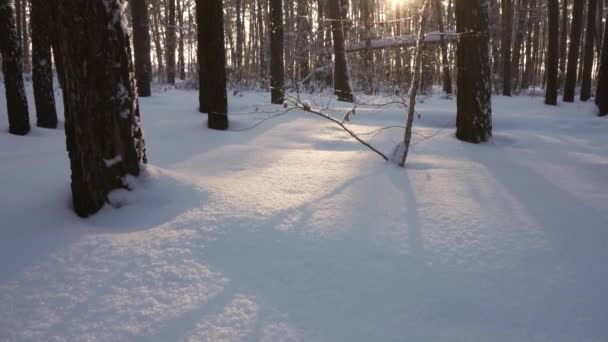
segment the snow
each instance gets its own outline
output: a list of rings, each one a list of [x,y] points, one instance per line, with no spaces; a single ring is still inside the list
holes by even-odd
[[[0,100],[0,341],[392,341],[605,341],[608,337],[607,273],[604,261],[608,259],[608,120],[596,117],[593,102],[544,106],[541,97],[494,97],[494,139],[489,143],[474,146],[454,139],[455,101],[436,97],[420,98],[413,138],[414,145],[405,170],[383,160],[327,121],[299,110],[280,115],[280,107],[269,106],[268,94],[250,93],[230,97],[231,132],[207,131],[205,117],[197,112],[197,92],[170,89],[140,101],[150,163],[141,178],[129,180],[135,191],[114,191],[100,213],[86,220],[78,218],[70,209],[69,167],[63,131],[34,128],[28,137],[9,136],[3,95]],[[380,109],[370,105],[359,107],[349,126],[361,133],[404,122],[405,109],[394,106]],[[395,127],[374,135],[373,144],[389,154],[404,135]],[[329,95],[314,95],[305,99],[312,108],[326,108]],[[350,109],[346,104],[331,102],[339,119]]]

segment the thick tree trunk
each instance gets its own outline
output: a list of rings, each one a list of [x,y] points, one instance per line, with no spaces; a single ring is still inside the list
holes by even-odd
[[[270,0],[270,69],[271,103],[276,104],[282,104],[284,100],[284,66],[283,31],[283,17],[282,0]]]
[[[503,62],[503,96],[511,96],[512,68],[511,52],[513,29],[513,11],[512,0],[502,0],[502,18],[503,22],[502,31],[502,37],[501,46]]]
[[[31,16],[30,21],[32,29],[32,43],[33,83],[37,121],[37,126],[47,128],[57,128],[57,117],[54,94],[51,51],[52,41],[53,24],[50,18],[52,13],[48,0],[32,0],[31,5]]]
[[[25,91],[22,72],[21,53],[16,27],[16,20],[13,8],[10,3],[10,0],[0,0],[0,51],[2,54],[2,66],[4,78],[8,118],[9,122],[9,132],[16,135],[24,135],[28,133],[30,129],[28,106]]]
[[[563,98],[564,102],[574,102],[576,84],[577,82],[577,73],[580,47],[581,43],[581,35],[583,16],[583,12],[585,1],[583,0],[578,0],[573,3],[572,22],[568,55],[566,79]]]
[[[199,99],[200,105],[199,110],[204,113],[208,113],[208,127],[211,129],[226,130],[228,127],[228,117],[227,112],[228,108],[226,84],[226,62],[224,42],[223,7],[222,0],[197,0],[198,51],[199,67]]]
[[[458,76],[457,81],[458,85],[457,108],[457,129],[456,136],[461,140],[476,143],[487,141],[492,136],[491,75],[489,52],[489,8],[488,0],[456,0],[457,31],[459,35],[457,55]]]
[[[559,57],[558,53],[559,39],[559,0],[548,0],[548,41],[546,65],[546,75],[547,81],[546,86],[545,103],[548,105],[557,105],[558,91],[559,86],[558,81],[558,71]]]
[[[598,106],[600,116],[604,116],[608,114],[608,24],[606,24],[605,23],[605,28],[603,41],[602,54],[599,71],[598,79],[598,83],[596,93],[595,101]],[[608,23],[608,14],[607,16],[607,23]]]
[[[168,0],[168,21],[166,29],[166,61],[167,79],[167,83],[173,85],[175,84],[176,72],[175,58],[176,42],[176,11],[175,0]]]
[[[148,13],[146,0],[131,0],[131,6],[133,25],[133,39],[135,66],[135,72],[137,84],[138,95],[144,97],[151,96],[151,72],[152,70],[150,54],[150,40],[148,18]]]
[[[56,18],[59,49],[66,80],[65,99],[69,114],[66,118],[65,126],[67,145],[71,165],[72,193],[74,208],[79,216],[85,217],[98,211],[107,200],[108,193],[115,189],[128,187],[124,180],[125,175],[139,176],[142,162],[146,162],[145,147],[140,122],[140,115],[132,64],[129,37],[123,24],[122,3],[117,0],[91,2],[87,0],[52,0],[52,5],[57,12]]]
[[[591,97],[591,91],[592,73],[595,53],[594,46],[596,33],[595,28],[595,24],[597,9],[597,0],[588,0],[587,21],[586,37],[585,37],[583,61],[583,68],[580,101],[588,101]]]
[[[342,0],[336,0],[334,1],[329,1],[329,9],[331,21],[333,42],[334,46],[334,89],[339,101],[353,102],[354,100],[350,84],[348,67],[345,50],[344,35],[344,24],[345,16],[342,15],[344,11]]]
[[[442,67],[443,91],[447,94],[452,94],[452,85],[450,68],[448,58],[447,44],[444,38],[443,33],[445,32],[443,18],[443,8],[441,0],[434,0],[434,4],[435,14],[440,34],[440,43],[442,63]]]
[[[29,30],[27,22],[27,12],[28,4],[30,0],[22,0],[21,20],[22,24],[23,33],[21,46],[23,51],[22,57],[23,67],[25,72],[28,73],[32,71],[31,58],[30,49],[30,45]]]

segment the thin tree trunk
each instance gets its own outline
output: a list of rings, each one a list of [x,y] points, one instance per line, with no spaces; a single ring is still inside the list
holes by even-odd
[[[591,88],[592,74],[595,52],[594,47],[596,31],[595,30],[595,22],[597,10],[597,0],[588,0],[587,21],[587,25],[584,49],[582,81],[580,99],[582,101],[588,101],[591,97]]]
[[[581,35],[583,16],[583,12],[585,1],[583,0],[574,1],[572,16],[573,17],[572,22],[570,38],[570,43],[568,57],[566,79],[563,98],[564,102],[574,102],[576,84],[577,82],[577,72],[581,39]]]
[[[151,74],[152,70],[150,55],[150,42],[147,5],[146,0],[131,0],[131,6],[133,25],[133,39],[135,66],[135,71],[138,95],[144,97],[151,96]]]
[[[175,58],[176,42],[176,15],[175,0],[168,0],[168,21],[166,29],[166,57],[167,79],[167,83],[173,85],[175,84],[176,72]]]
[[[83,217],[93,214],[106,203],[108,193],[115,189],[129,187],[123,180],[126,175],[139,175],[142,162],[146,162],[145,147],[140,122],[140,116],[132,65],[129,37],[122,24],[122,6],[119,1],[103,2],[99,1],[92,4],[87,0],[52,0],[52,5],[61,20],[57,20],[59,48],[66,79],[65,99],[69,114],[66,118],[65,129],[71,168],[73,206],[77,214]]]
[[[182,0],[177,0],[177,20],[179,36],[178,41],[178,64],[179,76],[180,80],[186,80],[185,56],[184,33],[184,27],[183,18],[184,12]]]
[[[559,84],[558,83],[558,71],[559,57],[558,53],[559,37],[559,0],[548,0],[548,36],[547,59],[546,61],[547,65],[546,74],[547,82],[545,98],[545,103],[548,105],[557,105],[558,91]]]
[[[564,84],[566,71],[567,55],[568,31],[568,0],[562,0],[561,17],[561,26],[559,49],[559,81],[560,87]]]
[[[440,43],[442,63],[443,81],[443,91],[447,94],[452,94],[452,85],[450,68],[448,58],[447,45],[443,35],[445,32],[443,20],[443,8],[441,0],[434,0],[434,3],[436,18],[440,34]]]
[[[503,62],[503,96],[511,96],[512,68],[511,52],[513,29],[513,11],[512,0],[502,0],[502,14],[503,18],[502,37],[501,46]]]
[[[348,67],[344,39],[344,24],[345,16],[342,15],[344,11],[342,0],[337,0],[333,1],[329,1],[329,10],[331,19],[332,33],[334,48],[334,89],[339,101],[353,102],[354,100],[350,84]]]
[[[456,0],[456,9],[457,31],[459,35],[457,58],[458,73],[457,120],[457,130],[456,135],[458,139],[469,142],[478,143],[486,141],[492,136],[491,75],[489,52],[489,7],[488,0]]]
[[[283,13],[282,0],[270,0],[270,62],[271,68],[270,73],[271,99],[271,103],[276,104],[282,104],[284,101],[284,64],[283,31]]]
[[[33,83],[37,121],[37,126],[47,128],[57,128],[57,117],[54,94],[51,51],[52,41],[53,24],[50,18],[52,13],[48,0],[32,0],[30,23],[32,27],[32,41]]]
[[[9,133],[17,135],[26,135],[30,130],[28,106],[25,91],[22,72],[21,53],[16,27],[16,19],[13,8],[10,3],[10,0],[0,0],[0,51],[2,55],[2,66],[4,78],[7,109],[9,124]]]

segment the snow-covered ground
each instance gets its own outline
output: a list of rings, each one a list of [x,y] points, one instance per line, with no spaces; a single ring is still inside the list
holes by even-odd
[[[247,129],[269,115],[268,95],[252,93],[230,97],[232,132],[207,131],[204,116],[196,112],[197,92],[170,90],[140,101],[150,163],[134,192],[114,192],[111,205],[85,221],[70,210],[69,170],[63,130],[34,129],[26,138],[8,135],[4,98],[0,95],[0,341],[559,341],[608,341],[608,120],[596,117],[592,103],[544,106],[540,97],[494,98],[495,137],[491,143],[473,146],[454,139],[455,101],[433,97],[419,105],[420,119],[416,120],[414,150],[405,170],[382,160],[327,121],[295,110]],[[403,108],[359,107],[351,125],[359,132],[404,123]],[[372,142],[389,154],[402,135],[398,128],[378,134]],[[313,107],[325,107],[329,97],[312,96]],[[346,107],[332,102],[331,108]]]

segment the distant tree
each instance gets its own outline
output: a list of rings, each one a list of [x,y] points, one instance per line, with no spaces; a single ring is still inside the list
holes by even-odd
[[[503,96],[511,96],[512,71],[511,50],[513,31],[513,5],[512,0],[502,0],[502,36],[501,47],[503,63]]]
[[[572,21],[570,36],[570,41],[567,64],[566,79],[563,98],[564,102],[574,102],[575,91],[577,80],[577,71],[579,56],[583,16],[585,0],[579,0],[573,2]]]
[[[123,22],[122,4],[120,0],[91,1],[87,0],[51,0],[51,5],[56,12],[57,35],[60,48],[60,57],[66,80],[64,101],[68,109],[65,124],[66,139],[71,168],[71,184],[74,209],[79,216],[86,217],[98,211],[107,201],[109,191],[130,186],[124,180],[126,175],[140,175],[142,161],[146,163],[145,146],[140,121],[139,107],[131,59],[130,39]]]
[[[448,50],[446,42],[443,34],[445,33],[443,17],[443,8],[441,0],[434,0],[434,5],[435,15],[439,30],[441,34],[440,39],[441,59],[442,69],[443,91],[447,94],[452,94],[452,87],[451,74],[450,67],[448,59]]]
[[[608,16],[607,14],[605,29],[603,36],[603,43],[602,52],[599,70],[598,81],[597,89],[595,97],[595,101],[598,106],[599,110],[599,115],[604,116],[608,114]]]
[[[282,104],[284,100],[284,63],[283,32],[283,23],[282,0],[270,0],[270,75],[271,97],[271,103],[276,104]]]
[[[198,53],[199,73],[199,110],[204,113],[208,113],[208,127],[212,129],[225,130],[228,128],[228,117],[227,113],[228,109],[226,83],[226,60],[224,42],[223,7],[222,0],[197,0]]]
[[[167,14],[168,20],[166,30],[166,61],[167,79],[167,83],[173,85],[175,84],[176,74],[175,52],[176,50],[176,7],[175,0],[167,0]]]
[[[16,20],[13,8],[9,0],[0,0],[0,51],[2,54],[2,67],[4,78],[6,96],[7,110],[9,122],[9,132],[16,135],[26,135],[30,130],[28,106],[25,91],[22,73],[21,51],[19,40],[16,29]]]
[[[457,66],[458,70],[457,85],[458,90],[457,103],[457,129],[456,136],[461,140],[476,143],[487,141],[492,135],[491,76],[491,71],[489,51],[489,0],[456,0],[455,5],[457,28],[459,36],[457,51]]]
[[[350,83],[348,66],[346,56],[344,37],[344,29],[346,17],[345,13],[347,8],[348,3],[344,0],[331,0],[329,3],[329,11],[331,20],[332,33],[334,49],[334,81],[335,95],[337,95],[339,101],[349,102],[353,102],[354,98]]]
[[[37,126],[47,128],[56,128],[58,119],[56,111],[54,93],[51,51],[52,41],[53,24],[50,18],[52,12],[48,0],[31,0],[31,15],[30,22],[32,30],[32,57],[33,71],[32,75],[37,119]]]
[[[591,91],[592,73],[595,53],[594,46],[596,33],[595,23],[596,25],[596,15],[598,7],[597,4],[597,0],[588,0],[587,17],[587,22],[586,35],[584,44],[583,65],[583,69],[580,99],[582,101],[588,101],[591,97]]]
[[[558,75],[559,53],[558,49],[559,43],[559,0],[548,0],[548,42],[546,64],[546,74],[547,82],[546,86],[545,103],[548,105],[557,105],[558,91],[559,86],[558,81]]]
[[[559,69],[560,87],[564,84],[565,78],[567,57],[568,27],[568,0],[561,0],[561,19],[560,30],[559,57]]]
[[[147,0],[131,0],[131,7],[133,26],[133,41],[134,49],[135,69],[137,84],[138,95],[142,97],[151,96],[151,85],[152,69],[150,53],[150,43],[149,24]]]

